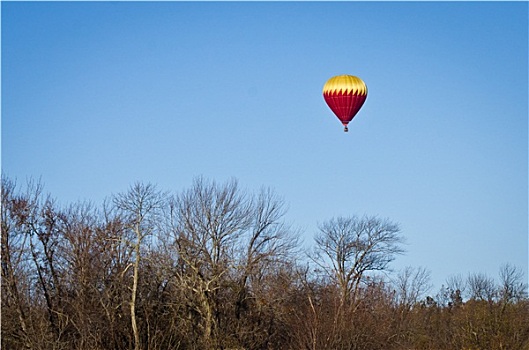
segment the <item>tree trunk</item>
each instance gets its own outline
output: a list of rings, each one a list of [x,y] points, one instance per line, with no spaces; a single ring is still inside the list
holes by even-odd
[[[131,299],[130,307],[131,315],[131,322],[133,331],[134,339],[134,350],[140,350],[140,338],[137,325],[135,307],[136,309],[136,301],[138,282],[139,275],[140,255],[140,247],[141,237],[140,230],[141,229],[137,228],[138,241],[136,242],[135,249],[135,256],[136,254],[133,270],[133,283]]]

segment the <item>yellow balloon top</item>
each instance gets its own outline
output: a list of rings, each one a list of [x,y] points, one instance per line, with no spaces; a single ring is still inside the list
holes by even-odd
[[[367,96],[367,87],[363,80],[355,76],[349,75],[339,75],[331,78],[326,82],[323,88],[323,94],[345,93],[350,94]]]

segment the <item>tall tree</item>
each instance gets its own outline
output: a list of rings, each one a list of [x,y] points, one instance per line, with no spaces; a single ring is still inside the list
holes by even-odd
[[[29,259],[29,246],[27,236],[23,227],[30,210],[31,204],[28,197],[16,194],[16,184],[2,175],[1,192],[1,272],[2,280],[1,287],[3,319],[16,315],[16,319],[10,318],[10,324],[15,327],[7,332],[3,331],[6,324],[2,321],[2,333],[15,342],[26,348],[31,348],[31,339],[29,335],[27,316],[28,310],[24,294],[24,280],[28,272],[24,262]]]
[[[139,279],[139,272],[141,260],[141,252],[142,244],[145,238],[152,235],[156,228],[157,219],[160,214],[164,204],[165,194],[157,190],[155,186],[151,184],[135,183],[127,192],[118,194],[114,198],[114,204],[121,212],[128,229],[134,233],[135,237],[135,241],[130,243],[134,252],[134,260],[132,264],[133,270],[133,279],[131,291],[130,309],[131,315],[131,322],[134,339],[134,349],[139,350],[141,347],[140,333],[138,329],[136,313],[137,299],[137,294]]]
[[[320,225],[320,232],[315,238],[315,252],[314,259],[316,263],[324,269],[329,276],[335,280],[340,290],[342,304],[349,302],[354,302],[361,282],[366,272],[385,270],[390,262],[394,260],[397,254],[403,253],[401,246],[403,239],[398,225],[386,219],[381,219],[374,216],[367,216],[361,217],[353,216],[351,217],[338,217],[327,221]]]
[[[523,271],[516,268],[516,266],[506,263],[508,264],[503,264],[500,268],[500,284],[499,296],[502,301],[507,302],[511,302],[518,301],[522,300],[527,297],[527,283],[524,282],[524,278]]]
[[[495,282],[493,278],[488,276],[483,273],[470,273],[467,278],[467,284],[469,288],[470,299],[477,300],[483,300],[492,301],[497,295],[497,287]]]
[[[229,342],[235,343],[243,341],[235,335],[236,330],[227,331],[228,325],[241,325],[241,314],[246,308],[250,299],[255,300],[255,291],[250,290],[258,285],[257,280],[262,279],[267,269],[278,265],[278,261],[285,259],[293,245],[287,229],[280,220],[284,214],[282,201],[274,195],[272,191],[263,189],[257,197],[240,189],[237,180],[232,180],[222,184],[197,178],[190,189],[184,191],[175,197],[172,206],[173,235],[179,262],[176,275],[191,308],[191,314],[198,315],[196,323],[201,331],[201,343],[203,348],[218,348]]]

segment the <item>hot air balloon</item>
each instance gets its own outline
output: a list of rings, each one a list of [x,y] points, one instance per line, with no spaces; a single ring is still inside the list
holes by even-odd
[[[344,131],[348,132],[348,123],[353,119],[364,103],[367,97],[367,87],[361,79],[355,76],[349,75],[339,75],[331,78],[326,82],[323,88],[323,97],[330,108],[342,123],[344,127]]]

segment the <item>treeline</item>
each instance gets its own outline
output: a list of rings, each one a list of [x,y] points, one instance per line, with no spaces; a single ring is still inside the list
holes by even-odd
[[[502,265],[497,281],[483,274],[450,277],[440,291],[430,295],[429,274],[423,267],[410,267],[391,275],[388,270],[389,264],[402,252],[403,237],[398,224],[375,216],[333,218],[321,224],[310,253],[301,252],[295,230],[284,223],[285,207],[283,200],[270,189],[247,193],[233,180],[222,184],[199,178],[187,189],[175,194],[163,192],[150,184],[136,183],[126,192],[113,195],[99,207],[84,202],[63,207],[43,192],[40,182],[30,182],[21,187],[3,175],[1,187],[2,349],[318,349],[363,349],[368,350],[443,349],[529,349],[529,302],[522,272],[512,265]]]

